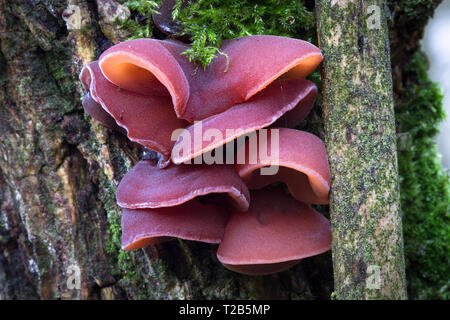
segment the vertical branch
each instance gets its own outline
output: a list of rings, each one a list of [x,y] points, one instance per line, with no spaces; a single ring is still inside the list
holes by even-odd
[[[319,43],[324,56],[323,71],[323,93],[326,142],[332,175],[330,206],[333,236],[333,258],[335,285],[335,297],[339,299],[406,299],[402,228],[400,213],[396,147],[396,140],[388,33],[386,18],[386,2],[381,0],[364,1],[360,0],[316,0]]]

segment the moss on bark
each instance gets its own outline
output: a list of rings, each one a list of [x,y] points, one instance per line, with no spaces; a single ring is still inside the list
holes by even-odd
[[[388,35],[386,19],[386,3],[382,1],[363,2],[359,1],[316,1],[319,44],[324,56],[323,69],[323,98],[326,141],[332,177],[330,210],[333,236],[333,257],[335,288],[334,297],[340,299],[406,299],[403,247],[396,150],[395,120],[394,115]]]
[[[408,285],[408,298],[413,299],[448,299],[450,282],[449,243],[450,234],[448,221],[450,212],[450,180],[448,172],[444,171],[437,153],[434,138],[438,131],[438,127],[445,115],[442,105],[442,94],[436,83],[431,82],[427,74],[428,66],[426,58],[420,51],[419,42],[423,35],[424,27],[441,1],[427,0],[405,0],[401,1],[388,1],[391,10],[390,25],[391,58],[394,83],[394,95],[396,112],[401,201],[404,231],[406,266],[406,274]]]

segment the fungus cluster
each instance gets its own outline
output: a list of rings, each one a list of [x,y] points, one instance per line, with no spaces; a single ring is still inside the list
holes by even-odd
[[[141,160],[124,176],[117,189],[117,203],[122,209],[122,249],[132,250],[175,238],[218,244],[217,258],[226,268],[245,274],[268,274],[285,270],[302,259],[329,250],[331,243],[330,225],[328,220],[307,204],[328,204],[330,176],[326,151],[323,142],[312,134],[294,129],[306,116],[314,104],[317,93],[315,84],[304,79],[323,59],[318,48],[302,40],[266,35],[243,37],[225,41],[220,49],[223,54],[215,59],[206,69],[199,68],[181,54],[189,47],[184,43],[174,40],[136,39],[117,44],[104,52],[99,59],[84,67],[79,77],[87,93],[83,100],[84,111],[109,128],[124,133],[130,139],[160,154],[157,163],[150,160]]]

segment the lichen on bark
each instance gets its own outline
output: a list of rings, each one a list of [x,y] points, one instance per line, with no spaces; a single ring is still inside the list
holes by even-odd
[[[397,299],[406,298],[402,231],[400,215],[394,110],[393,105],[388,33],[386,18],[386,3],[382,1],[365,2],[361,1],[316,1],[319,44],[324,56],[323,69],[323,99],[326,142],[332,176],[330,207],[333,237],[332,247],[335,284],[334,298],[343,299],[379,299],[386,298]]]

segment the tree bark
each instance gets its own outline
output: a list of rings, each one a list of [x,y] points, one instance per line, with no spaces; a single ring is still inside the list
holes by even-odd
[[[305,260],[289,271],[269,276],[253,277],[236,274],[222,267],[215,257],[217,246],[185,241],[174,241],[131,252],[125,252],[120,249],[120,211],[115,200],[116,187],[121,178],[139,159],[142,150],[123,136],[104,128],[89,117],[85,116],[81,105],[82,91],[78,76],[82,66],[97,58],[99,54],[112,44],[128,38],[130,34],[113,21],[130,15],[128,9],[114,0],[40,0],[0,0],[0,135],[0,299],[24,298],[31,299],[146,299],[244,299],[298,299],[329,298],[332,288],[331,257],[329,253]],[[77,270],[81,273],[81,289],[71,286],[70,278]]]
[[[333,238],[332,246],[335,288],[334,297],[338,299],[406,299],[405,273],[397,164],[395,123],[392,88],[390,56],[386,15],[386,1],[318,0],[316,4],[319,44],[324,56],[323,69],[323,97],[326,145],[328,150],[332,179],[330,206]]]
[[[131,12],[114,0],[0,0],[0,294],[0,298],[101,298],[105,299],[140,298],[283,298],[328,298],[333,288],[333,276],[330,253],[306,260],[290,271],[269,277],[245,277],[225,270],[215,259],[215,247],[187,241],[176,241],[129,253],[120,250],[120,210],[115,203],[115,189],[121,178],[140,157],[140,148],[120,135],[105,129],[84,114],[80,102],[83,92],[78,80],[78,74],[82,66],[97,58],[100,53],[111,45],[129,37],[131,33],[113,21],[128,16]],[[332,39],[328,49],[322,39],[321,45],[325,55],[325,88],[327,143],[331,155],[339,155],[338,144],[344,132],[353,142],[345,150],[351,154],[358,147],[362,151],[349,168],[348,185],[337,175],[340,165],[334,157],[331,161],[334,174],[332,198],[333,222],[335,242],[346,253],[347,261],[335,253],[336,297],[381,297],[381,290],[368,290],[365,286],[366,275],[375,275],[375,269],[367,270],[370,254],[378,256],[380,245],[385,245],[388,253],[395,251],[391,242],[373,244],[360,240],[378,229],[379,211],[369,212],[369,219],[364,220],[360,210],[374,208],[366,205],[377,186],[366,161],[384,154],[377,152],[377,144],[384,150],[392,150],[391,141],[380,139],[387,134],[382,129],[392,130],[392,113],[379,123],[382,114],[374,111],[383,107],[390,111],[391,101],[384,89],[374,97],[374,87],[378,78],[390,82],[386,69],[389,61],[385,39],[384,10],[381,6],[382,30],[367,30],[368,6],[379,2],[361,3],[362,7],[353,1],[322,1],[318,6],[321,37]],[[404,72],[404,66],[417,49],[424,25],[439,1],[404,2],[389,1],[391,9],[391,44],[394,87],[398,106],[404,99],[404,87],[416,82],[414,72]],[[324,138],[319,102],[307,124],[307,128]],[[70,266],[78,266],[81,272],[81,290],[72,290],[67,287]],[[345,106],[364,108],[364,113],[354,114],[341,110],[342,120],[336,111]],[[369,84],[376,63],[383,66],[381,75]],[[373,167],[373,176],[378,177],[386,167]],[[389,265],[397,264],[402,269],[402,259],[389,260]],[[360,13],[350,16],[346,3]],[[347,250],[341,240],[347,236],[351,241]],[[371,127],[367,121],[370,114],[376,120]],[[384,166],[394,155],[387,151]],[[338,63],[352,61],[345,70]],[[342,214],[337,214],[339,207],[338,199],[342,199]],[[356,68],[367,67],[368,73],[358,72]],[[358,144],[367,138],[369,148]],[[347,275],[353,286],[343,284]],[[349,104],[331,104],[338,99]],[[376,141],[367,133],[375,131]],[[360,226],[361,221],[377,222]],[[363,82],[358,88],[353,78]],[[357,188],[357,193],[349,192],[350,187]],[[400,230],[394,230],[392,238],[399,234]],[[351,232],[360,231],[360,238]],[[380,265],[383,278],[386,270]]]

